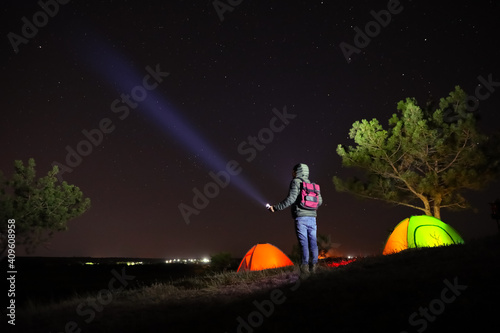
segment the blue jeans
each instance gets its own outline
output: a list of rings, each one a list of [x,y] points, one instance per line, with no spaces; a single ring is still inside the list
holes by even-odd
[[[297,217],[295,220],[296,233],[299,243],[300,250],[301,256],[301,265],[316,264],[318,261],[318,253],[317,238],[316,234],[317,232],[316,217]]]

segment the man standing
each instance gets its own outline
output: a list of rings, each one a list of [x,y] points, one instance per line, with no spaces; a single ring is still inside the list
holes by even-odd
[[[299,244],[301,255],[301,262],[300,269],[302,274],[308,274],[310,271],[315,272],[318,260],[318,250],[316,234],[317,234],[317,228],[316,219],[317,213],[316,209],[306,209],[300,207],[301,198],[300,194],[301,190],[302,182],[310,183],[309,176],[309,167],[305,164],[301,163],[293,166],[292,179],[287,197],[283,201],[268,208],[271,212],[279,211],[291,206],[291,210],[292,216],[295,221],[295,229]],[[322,198],[320,193],[318,196],[318,206],[322,204]]]

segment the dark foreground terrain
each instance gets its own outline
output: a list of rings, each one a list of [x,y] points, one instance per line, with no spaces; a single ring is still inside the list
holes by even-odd
[[[299,279],[298,273],[290,268],[243,274],[232,272],[221,274],[204,273],[192,278],[173,279],[160,272],[154,283],[150,271],[142,284],[139,269],[151,270],[153,266],[108,268],[94,271],[76,284],[90,278],[89,284],[95,284],[93,291],[75,294],[63,301],[61,295],[50,300],[50,292],[23,300],[24,305],[17,309],[15,332],[281,332],[459,332],[500,331],[500,238],[489,238],[454,246],[413,250],[389,256],[379,256],[359,259],[351,264],[334,268],[324,266],[317,274]],[[32,292],[45,286],[33,277]],[[44,273],[50,277],[50,270]]]

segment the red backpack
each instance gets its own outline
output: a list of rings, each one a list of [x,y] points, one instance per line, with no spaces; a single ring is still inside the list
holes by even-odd
[[[302,178],[298,178],[303,181],[302,182],[301,186],[299,207],[304,209],[313,210],[317,210],[319,206],[320,187],[318,184],[305,182]]]

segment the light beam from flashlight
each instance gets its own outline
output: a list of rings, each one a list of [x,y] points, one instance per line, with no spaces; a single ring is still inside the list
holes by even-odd
[[[223,170],[228,162],[219,153],[208,144],[208,140],[205,139],[189,125],[188,121],[182,118],[172,105],[166,101],[160,93],[156,90],[148,91],[148,96],[141,102],[137,108],[141,109],[148,116],[165,132],[178,141],[192,153],[202,159],[205,165],[214,170]],[[144,79],[133,70],[130,62],[96,38],[90,47],[90,44],[85,44],[84,54],[87,55],[86,59],[91,59],[91,67],[119,92],[129,91]],[[265,201],[259,191],[241,175],[232,177],[231,182],[242,192],[262,205]]]

